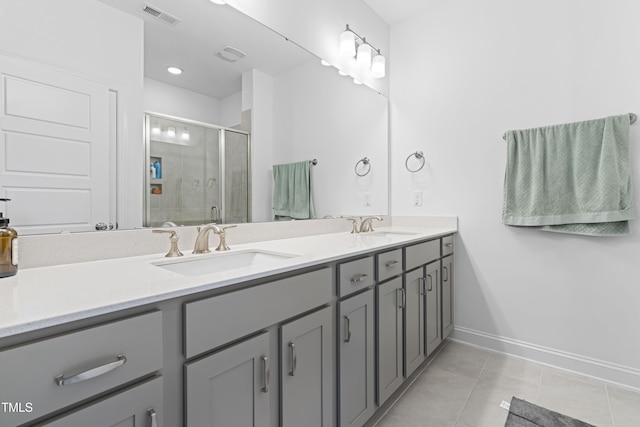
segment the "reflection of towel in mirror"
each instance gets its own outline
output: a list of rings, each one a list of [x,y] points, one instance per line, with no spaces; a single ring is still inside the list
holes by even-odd
[[[503,224],[507,225],[532,227],[548,231],[601,236],[630,234],[628,220],[636,217],[633,205],[629,152],[629,116],[625,114],[602,119],[507,132],[507,161],[504,186]]]
[[[310,161],[303,161],[294,163],[275,165],[273,167],[274,184],[273,203],[274,216],[277,220],[296,219],[310,219],[315,217],[314,208],[312,198]]]

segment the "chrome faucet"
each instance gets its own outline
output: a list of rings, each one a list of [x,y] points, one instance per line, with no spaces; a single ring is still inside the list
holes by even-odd
[[[220,236],[219,246],[214,250],[219,251],[224,251],[230,249],[226,242],[226,229],[236,227],[236,225],[221,227],[212,223],[197,228],[198,233],[194,247],[193,254],[210,253],[209,244],[209,233],[212,231]]]
[[[366,217],[363,219],[361,219],[360,229],[359,231],[360,233],[369,232],[373,232],[374,230],[372,224],[372,220],[375,219],[382,222],[382,218],[379,216],[369,216],[371,217]]]

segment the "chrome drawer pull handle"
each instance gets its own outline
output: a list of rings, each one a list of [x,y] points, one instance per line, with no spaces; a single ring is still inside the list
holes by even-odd
[[[429,281],[429,285],[427,291],[431,292],[432,290],[432,288],[433,280],[431,275],[426,276],[428,277]]]
[[[426,278],[422,277],[421,277],[419,278],[418,279],[418,289],[419,295],[423,295],[422,296],[426,294]]]
[[[345,343],[349,343],[351,339],[350,316],[344,316],[346,328],[347,331],[346,334],[344,341]]]
[[[396,266],[399,262],[400,261],[394,260],[386,263],[385,266],[388,268],[392,268]]]
[[[151,427],[158,427],[157,419],[157,415],[156,411],[152,408],[147,409],[147,413],[149,417],[149,422],[148,426]]]
[[[270,375],[268,365],[268,357],[262,354],[261,358],[263,363],[263,386],[261,389],[262,392],[267,393],[268,391],[268,387],[270,380]]]
[[[364,281],[368,276],[367,274],[360,274],[355,276],[354,275],[351,279],[351,282],[354,283],[359,283]]]
[[[297,364],[297,358],[295,349],[295,345],[293,342],[289,342],[288,345],[290,352],[291,367],[288,374],[290,376],[295,376],[295,372]]]
[[[59,386],[62,386],[76,383],[91,379],[105,374],[125,364],[127,360],[126,355],[118,355],[116,360],[70,376],[65,378],[65,375],[59,375],[54,378],[55,383]]]
[[[401,295],[402,295],[401,300],[402,301],[400,307],[398,308],[405,309],[406,307],[406,292],[404,288],[398,288],[397,291],[400,291]]]
[[[444,273],[445,273],[444,276],[443,280],[446,281],[450,280],[449,279],[448,269],[447,267],[443,267]]]

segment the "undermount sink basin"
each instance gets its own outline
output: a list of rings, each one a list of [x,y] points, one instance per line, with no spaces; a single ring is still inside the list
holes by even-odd
[[[271,262],[292,258],[298,255],[287,254],[260,250],[246,250],[237,252],[225,253],[218,253],[206,255],[202,255],[185,259],[170,260],[151,263],[155,266],[185,275],[194,276],[221,272],[230,270],[267,264]]]

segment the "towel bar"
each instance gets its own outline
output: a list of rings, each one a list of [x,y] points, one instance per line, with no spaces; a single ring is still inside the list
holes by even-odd
[[[634,124],[637,120],[637,114],[633,113],[629,113],[630,124]],[[502,138],[504,140],[506,140],[506,133],[507,132],[503,133]]]

